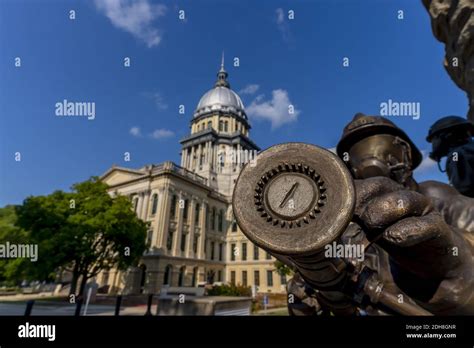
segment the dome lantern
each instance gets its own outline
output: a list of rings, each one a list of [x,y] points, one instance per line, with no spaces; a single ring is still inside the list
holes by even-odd
[[[224,51],[222,54],[221,66],[219,71],[217,75],[218,78],[215,84],[215,87],[223,87],[230,88],[230,85],[228,81],[227,80],[228,74],[225,70],[224,65]]]
[[[227,80],[228,74],[224,67],[224,53],[222,57],[220,69],[217,74],[217,80],[213,88],[204,94],[201,98],[195,110],[194,115],[194,119],[214,114],[217,112],[223,112],[247,120],[247,117],[243,103],[237,93],[230,89],[230,85]]]

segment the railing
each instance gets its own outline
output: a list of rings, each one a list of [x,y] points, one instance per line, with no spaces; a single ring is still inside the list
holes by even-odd
[[[195,173],[177,165],[172,162],[168,161],[154,167],[153,169],[153,173],[159,173],[163,171],[170,171],[178,174],[182,176],[190,178],[204,185],[208,186],[208,180],[205,178]]]

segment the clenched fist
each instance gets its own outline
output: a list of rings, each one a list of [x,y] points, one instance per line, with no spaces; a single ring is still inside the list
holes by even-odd
[[[430,198],[412,190],[407,189],[387,177],[374,177],[362,180],[355,180],[356,194],[356,206],[354,219],[362,228],[368,239],[380,245],[390,256],[390,266],[388,270],[378,270],[384,272],[389,272],[400,289],[413,298],[421,305],[435,314],[474,314],[473,298],[474,286],[474,267],[472,247],[464,237],[462,231],[448,225],[438,211],[433,207]]]

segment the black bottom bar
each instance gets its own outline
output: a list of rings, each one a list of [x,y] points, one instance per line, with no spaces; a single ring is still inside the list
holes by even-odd
[[[329,345],[348,344],[352,346],[357,344],[396,345],[461,345],[472,347],[474,343],[474,317],[263,317],[160,317],[154,316],[132,317],[47,317],[32,316],[28,317],[0,317],[0,346],[4,348],[13,345],[36,345],[40,344],[83,345],[120,344],[134,347],[147,344],[186,345],[240,344],[252,343],[261,345],[278,343],[287,344],[291,347],[296,343],[320,344]],[[31,325],[55,325],[54,341],[44,338],[19,337],[19,333],[25,335],[26,331],[30,330],[27,335],[35,334],[46,328]]]

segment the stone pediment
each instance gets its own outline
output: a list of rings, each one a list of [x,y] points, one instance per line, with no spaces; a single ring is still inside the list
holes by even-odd
[[[136,170],[127,168],[115,167],[111,167],[107,172],[102,175],[100,179],[105,183],[110,186],[116,185],[130,181],[146,175],[146,173]]]

